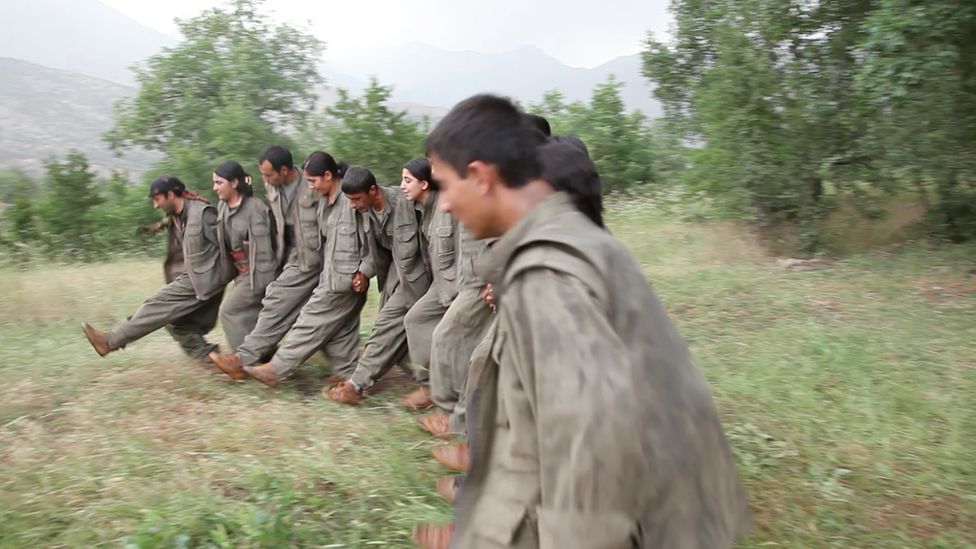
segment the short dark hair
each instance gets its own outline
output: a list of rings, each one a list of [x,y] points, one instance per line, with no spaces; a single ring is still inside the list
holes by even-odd
[[[552,136],[551,127],[547,119],[540,115],[532,114],[526,114],[527,119],[543,133],[547,137]]]
[[[435,191],[439,189],[439,185],[433,178],[430,163],[428,159],[423,157],[418,157],[407,162],[403,167],[414,177],[419,180],[428,182],[429,188]]]
[[[378,185],[373,173],[363,166],[353,165],[347,169],[342,179],[342,191],[347,194],[366,193],[373,187]]]
[[[588,149],[583,141],[578,137],[574,135],[558,135],[550,137],[552,141],[564,143],[571,145],[579,149],[585,153],[588,158],[589,156]]]
[[[330,172],[337,178],[342,180],[349,166],[344,162],[337,162],[332,155],[323,151],[315,151],[309,155],[303,164],[303,170],[306,174],[317,177],[323,175],[327,172]]]
[[[294,163],[292,153],[286,148],[280,145],[272,145],[263,150],[258,162],[259,165],[267,160],[275,171],[279,170],[283,167],[290,169],[294,168]]]
[[[543,178],[559,191],[565,192],[571,196],[577,209],[601,227],[605,227],[603,219],[603,186],[596,166],[582,149],[567,142],[551,141],[538,149],[538,154],[543,166]]]
[[[238,184],[236,188],[238,193],[244,196],[253,196],[253,190],[250,183],[251,177],[237,161],[229,160],[222,163],[215,168],[213,173],[228,181],[237,180]]]
[[[514,188],[520,187],[541,176],[541,166],[535,150],[546,138],[510,100],[492,95],[476,95],[457,104],[440,122],[426,139],[427,156],[435,154],[463,176],[466,172],[470,162],[481,161],[495,166],[506,186]]]
[[[186,189],[184,183],[178,178],[174,176],[159,176],[150,185],[149,197],[151,198],[157,194],[161,194],[165,195],[169,192],[173,192],[175,196],[182,196]]]

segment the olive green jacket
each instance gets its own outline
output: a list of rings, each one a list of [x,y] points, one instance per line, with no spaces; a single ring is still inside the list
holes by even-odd
[[[471,364],[468,408],[471,466],[459,496],[453,548],[517,547],[553,549],[612,549],[653,548],[682,549],[729,548],[749,527],[749,513],[733,458],[706,381],[635,260],[624,245],[590,222],[563,193],[555,193],[538,205],[496,242],[484,261],[486,277],[493,285],[498,308],[490,343],[478,347]]]
[[[245,197],[237,209],[231,210],[225,201],[218,202],[218,239],[225,256],[230,252],[232,240],[247,241],[248,263],[248,273],[252,290],[257,294],[263,294],[267,286],[277,275],[280,260],[275,253],[271,209],[259,199],[254,197]],[[228,233],[228,229],[235,233],[233,240]]]
[[[395,265],[400,284],[413,296],[414,300],[419,299],[428,290],[431,280],[431,274],[423,259],[420,227],[414,206],[397,187],[378,187],[383,194],[386,213],[383,224],[379,226],[368,216],[367,232],[370,249],[370,262],[363,274],[384,278],[391,261]],[[381,239],[391,243],[389,248],[382,246]],[[385,287],[385,281],[380,280],[380,287]]]
[[[275,219],[276,235],[276,253],[279,265],[283,265],[289,261],[289,249],[285,246],[286,219],[291,219],[295,229],[295,240],[294,244],[295,258],[301,270],[305,272],[321,271],[322,240],[318,223],[318,213],[321,196],[309,187],[302,175],[296,183],[298,188],[290,206],[286,211],[284,193],[274,185],[265,184],[266,195]]]
[[[183,200],[186,221],[182,237],[182,248],[186,270],[198,299],[205,300],[215,295],[225,287],[228,280],[228,264],[224,260],[217,233],[217,212],[215,206],[196,200]]]

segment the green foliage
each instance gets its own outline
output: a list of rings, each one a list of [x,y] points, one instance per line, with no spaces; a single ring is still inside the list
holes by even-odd
[[[905,0],[881,0],[865,23],[864,38],[858,50],[865,60],[856,83],[866,99],[872,122],[864,142],[865,147],[881,166],[878,176],[902,181],[926,194],[933,189],[936,200],[931,217],[942,236],[956,240],[976,238],[976,61],[976,6],[971,2],[944,0],[921,2]]]
[[[655,96],[662,101],[669,124],[685,139],[702,145],[683,180],[735,206],[741,216],[758,219],[762,225],[793,225],[799,229],[803,249],[819,248],[822,222],[837,205],[850,200],[870,208],[879,203],[879,193],[909,189],[925,194],[935,190],[938,226],[960,238],[976,236],[975,208],[961,206],[973,194],[976,163],[972,140],[976,126],[976,4],[956,1],[881,0],[802,2],[679,0],[672,4],[677,24],[672,43],[664,43],[649,36],[644,54],[644,74],[656,83]]]
[[[407,161],[424,153],[423,143],[425,135],[421,130],[419,124],[407,118],[405,111],[393,111],[387,105],[393,90],[392,86],[382,86],[374,76],[360,98],[352,97],[347,90],[338,89],[339,100],[326,110],[321,124],[330,129],[328,149],[337,159],[353,164],[363,165],[370,169],[381,183],[399,182],[402,168]]]
[[[29,243],[35,240],[37,236],[36,216],[34,200],[39,192],[39,188],[36,182],[23,172],[16,169],[9,169],[0,172],[0,219],[0,246],[9,250],[19,260],[23,260],[28,255]]]
[[[623,84],[612,76],[595,88],[589,104],[578,102],[566,104],[561,93],[555,90],[546,93],[540,103],[529,106],[528,111],[546,117],[550,123],[554,135],[565,134],[577,135],[586,145],[591,158],[597,166],[607,192],[637,189],[658,181],[655,168],[655,133],[645,116],[637,111],[627,114],[619,92]]]
[[[5,203],[11,203],[20,197],[34,198],[39,194],[40,190],[36,182],[28,175],[21,170],[16,168],[11,168],[0,171],[0,202]]]
[[[80,153],[73,151],[68,154],[63,162],[52,160],[46,163],[46,192],[37,205],[36,210],[42,238],[47,249],[53,253],[62,252],[72,257],[80,258],[85,256],[85,251],[91,249],[91,238],[93,222],[92,210],[103,201],[96,186],[96,176],[90,169],[87,158]]]
[[[153,209],[145,186],[132,184],[116,172],[109,180],[100,182],[102,201],[91,213],[91,252],[93,257],[104,258],[114,254],[124,253],[157,252],[160,248],[162,238],[140,237],[136,234],[137,228],[158,221],[161,214]]]
[[[188,185],[209,187],[210,172],[222,160],[234,159],[246,166],[253,165],[264,146],[283,141],[283,131],[301,124],[315,104],[314,86],[322,81],[316,67],[323,45],[308,32],[274,21],[261,12],[261,0],[233,0],[224,8],[211,9],[194,18],[178,21],[184,40],[135,68],[140,88],[136,97],[118,102],[116,126],[105,135],[113,149],[136,145],[165,153],[166,157],[149,175],[167,171],[185,179]]]
[[[93,173],[85,156],[76,152],[70,152],[63,161],[50,160],[47,164],[45,193],[33,200],[27,192],[18,196],[3,212],[2,223],[5,230],[0,245],[20,264],[35,258],[64,262],[77,260],[88,261],[126,253],[157,253],[162,243],[136,235],[136,229],[159,219],[159,213],[154,211],[144,185],[133,185],[121,174],[115,173],[108,179],[100,179]]]

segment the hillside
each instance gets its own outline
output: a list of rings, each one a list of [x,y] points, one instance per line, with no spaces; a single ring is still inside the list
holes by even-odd
[[[35,175],[41,173],[44,160],[52,156],[63,157],[72,147],[87,155],[98,172],[106,173],[112,169],[129,170],[135,174],[142,173],[158,156],[145,151],[133,151],[117,159],[102,140],[102,136],[113,124],[113,101],[135,94],[133,88],[93,77],[45,67],[14,59],[0,58],[0,70],[5,76],[0,82],[0,119],[4,120],[0,128],[0,167],[20,167]]]
[[[163,47],[175,44],[175,38],[144,26],[97,0],[31,0],[27,2],[6,1],[0,3],[0,20],[8,22],[0,36],[0,57],[11,57],[50,67],[96,77],[128,85],[136,83],[129,67],[160,51]]]
[[[569,67],[537,48],[528,46],[507,52],[494,54],[466,51],[447,51],[422,44],[413,44],[404,48],[333,60],[319,67],[331,84],[356,90],[365,86],[368,75],[377,75],[382,83],[395,85],[395,100],[428,105],[449,106],[475,93],[492,92],[508,95],[526,103],[538,101],[547,90],[558,89],[570,100],[588,100],[594,87],[612,74],[625,84],[621,94],[629,109],[638,109],[651,116],[660,115],[660,105],[651,96],[652,89],[641,74],[641,63],[639,55],[623,56],[591,69]]]
[[[17,166],[37,175],[50,155],[62,156],[72,147],[87,155],[98,170],[123,169],[138,177],[159,156],[136,150],[119,159],[110,152],[100,138],[113,124],[113,102],[135,93],[131,66],[175,43],[176,39],[144,26],[97,0],[34,0],[28,3],[0,2],[0,18],[11,23],[0,36],[0,67],[6,76],[0,84],[0,114],[4,121],[0,134],[0,168]],[[339,86],[358,94],[373,74],[385,85],[395,86],[390,107],[407,111],[410,117],[418,120],[426,116],[434,123],[456,102],[475,93],[494,92],[513,97],[526,104],[539,101],[547,90],[559,89],[569,101],[588,100],[594,87],[613,73],[625,85],[621,93],[627,106],[655,117],[661,108],[651,97],[651,89],[641,75],[639,55],[623,56],[590,70],[567,66],[538,48],[527,46],[503,53],[448,51],[416,42],[406,47],[345,55],[337,59],[327,54],[320,68],[328,86],[318,90],[322,106],[334,102]]]

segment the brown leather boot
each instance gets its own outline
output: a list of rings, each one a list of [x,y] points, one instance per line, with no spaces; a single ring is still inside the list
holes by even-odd
[[[265,364],[258,366],[242,366],[246,374],[272,388],[277,387],[279,381],[279,377],[270,364]]]
[[[418,410],[428,409],[434,405],[433,401],[431,399],[429,386],[422,386],[403,396],[400,401],[401,405],[411,409]]]
[[[436,489],[436,493],[449,503],[455,503],[459,486],[459,477],[453,476],[445,476],[437,479],[435,485]]]
[[[209,353],[209,358],[219,369],[232,379],[236,381],[243,381],[250,377],[245,371],[239,357],[235,354],[227,354]]]
[[[342,404],[353,405],[358,405],[362,400],[363,396],[350,381],[343,381],[333,385],[327,389],[323,391],[323,396],[328,399]]]
[[[104,332],[98,330],[93,327],[87,322],[82,322],[82,329],[84,334],[94,349],[100,356],[104,357],[112,351],[108,343],[108,335]]]
[[[449,438],[453,435],[450,431],[450,417],[444,414],[436,412],[417,417],[416,422],[420,428],[439,438]]]
[[[412,539],[419,549],[449,549],[454,530],[454,524],[440,525],[435,525],[427,523],[417,523],[412,530]]]
[[[458,472],[466,472],[470,465],[469,445],[465,442],[457,444],[440,446],[433,449],[432,453],[435,460],[447,469]]]

